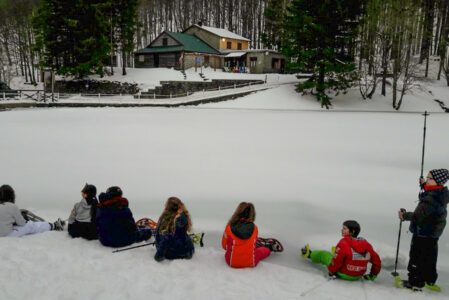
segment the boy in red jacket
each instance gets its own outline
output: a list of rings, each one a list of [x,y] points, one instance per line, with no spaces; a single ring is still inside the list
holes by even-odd
[[[301,249],[302,257],[309,258],[313,261],[311,262],[325,264],[328,268],[329,276],[336,276],[345,280],[357,280],[363,277],[368,280],[374,280],[377,276],[381,269],[381,261],[378,255],[371,246],[365,239],[357,237],[360,231],[360,226],[355,220],[348,220],[343,223],[342,232],[343,237],[336,246],[334,255],[328,251],[311,251],[308,245]],[[372,264],[369,274],[366,274],[368,261]]]

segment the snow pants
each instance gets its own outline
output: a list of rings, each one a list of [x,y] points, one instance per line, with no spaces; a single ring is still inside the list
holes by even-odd
[[[310,259],[315,263],[319,263],[324,265],[327,267],[329,266],[332,260],[333,256],[334,255],[330,252],[325,250],[315,250],[310,253]],[[361,277],[359,276],[350,276],[338,271],[336,274],[339,278],[346,280],[352,281],[357,280]]]
[[[50,223],[46,222],[38,222],[28,221],[25,225],[21,226],[13,226],[13,231],[6,236],[11,237],[20,237],[26,235],[45,232],[48,231],[52,230]]]
[[[438,240],[430,237],[422,237],[413,235],[411,243],[409,264],[408,265],[408,281],[414,286],[423,287],[425,283],[434,284],[438,277],[436,269],[438,250]]]
[[[269,256],[271,253],[270,249],[266,247],[258,247],[254,249],[254,254],[255,266],[262,260]]]

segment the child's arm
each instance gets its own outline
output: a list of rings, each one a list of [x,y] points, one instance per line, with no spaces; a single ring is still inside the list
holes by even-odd
[[[75,203],[74,207],[71,212],[68,220],[68,223],[71,224],[75,222],[76,214],[77,203],[76,205]]]
[[[13,215],[14,221],[16,225],[21,226],[25,225],[27,221],[24,218],[21,213],[19,208],[15,205],[13,205],[13,209],[14,209]]]

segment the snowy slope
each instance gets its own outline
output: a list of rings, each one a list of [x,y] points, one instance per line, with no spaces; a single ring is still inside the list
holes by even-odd
[[[418,191],[417,179],[419,175],[423,118],[418,112],[405,114],[364,112],[359,113],[292,110],[290,104],[284,107],[278,103],[295,103],[299,97],[294,93],[291,100],[283,93],[276,97],[271,90],[256,94],[259,100],[275,110],[258,109],[251,96],[233,101],[232,104],[244,103],[245,109],[220,109],[202,106],[197,108],[163,109],[138,108],[30,109],[1,112],[0,124],[2,168],[0,182],[10,184],[16,189],[18,206],[33,210],[49,220],[59,217],[67,217],[85,182],[94,183],[101,192],[113,184],[122,187],[136,218],[147,216],[157,220],[167,198],[175,194],[185,202],[193,217],[194,231],[206,231],[205,248],[197,248],[193,260],[156,263],[153,259],[155,248],[146,247],[115,254],[95,241],[69,238],[66,232],[54,232],[14,239],[1,238],[0,299],[140,299],[144,298],[171,299],[227,299],[234,297],[253,299],[301,299],[300,294],[326,279],[326,269],[299,258],[299,248],[308,242],[313,249],[328,249],[340,239],[341,223],[346,219],[358,219],[362,226],[362,233],[373,245],[383,260],[384,268],[376,282],[328,282],[307,295],[307,299],[422,299],[424,294],[433,299],[446,299],[449,291],[449,235],[446,231],[440,241],[439,272],[443,293],[414,294],[394,288],[390,273],[393,268],[398,226],[396,211],[401,207],[413,210]],[[254,269],[236,270],[226,266],[220,241],[226,222],[240,201],[251,201],[255,204],[260,235],[278,237],[285,245],[285,253],[272,255]],[[449,125],[447,114],[433,113],[428,120],[425,168],[449,167],[447,130]],[[400,272],[404,277],[410,238],[404,225],[400,256]],[[349,103],[341,108],[352,109]]]

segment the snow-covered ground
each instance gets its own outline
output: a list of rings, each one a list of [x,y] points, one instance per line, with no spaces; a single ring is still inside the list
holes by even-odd
[[[205,248],[197,248],[192,260],[154,262],[154,247],[144,247],[116,254],[98,242],[70,238],[66,232],[49,232],[33,236],[0,239],[0,299],[188,299],[301,299],[301,293],[326,280],[326,268],[301,258],[298,251],[306,242],[314,249],[329,249],[340,240],[341,223],[347,219],[357,219],[362,227],[361,235],[369,240],[382,259],[383,269],[375,282],[347,282],[339,280],[326,283],[303,297],[311,299],[447,299],[449,292],[449,233],[447,228],[439,242],[438,282],[443,289],[442,294],[428,291],[413,293],[395,288],[390,273],[394,267],[399,222],[396,211],[402,207],[412,211],[416,205],[421,158],[423,116],[419,113],[428,110],[425,170],[449,167],[449,120],[425,90],[406,97],[400,114],[392,111],[389,99],[380,96],[361,103],[355,90],[335,99],[333,109],[325,111],[309,96],[302,97],[293,90],[293,85],[282,86],[228,102],[181,108],[77,108],[21,109],[0,112],[0,184],[10,184],[16,189],[18,207],[31,209],[46,219],[67,218],[74,203],[80,200],[80,190],[86,182],[95,184],[100,192],[112,185],[121,185],[136,219],[142,217],[158,218],[168,197],[177,196],[183,200],[191,214],[195,232],[205,231]],[[240,201],[250,201],[255,204],[260,237],[277,237],[285,245],[284,253],[273,254],[253,269],[231,269],[226,264],[220,242],[225,225]],[[405,277],[411,235],[404,224],[399,259],[399,272]],[[442,83],[429,83],[424,86],[442,101],[449,94]]]
[[[97,75],[90,75],[89,78],[93,80],[102,80],[133,83],[137,85],[142,91],[146,91],[160,85],[160,81],[184,81],[184,77],[181,72],[172,68],[127,68],[127,75],[123,76],[121,68],[114,68],[114,75],[101,77]],[[196,72],[194,68],[186,69],[186,81],[205,81],[199,74],[202,71],[208,80],[219,79],[265,80],[270,83],[280,83],[296,81],[296,77],[291,74],[261,74],[233,73],[225,72],[221,69],[205,68],[198,68]],[[12,89],[22,89],[26,90],[39,89],[43,88],[42,82],[35,86],[25,83],[24,77],[14,77],[9,84]],[[57,80],[68,80],[74,79],[71,77],[57,76]]]

